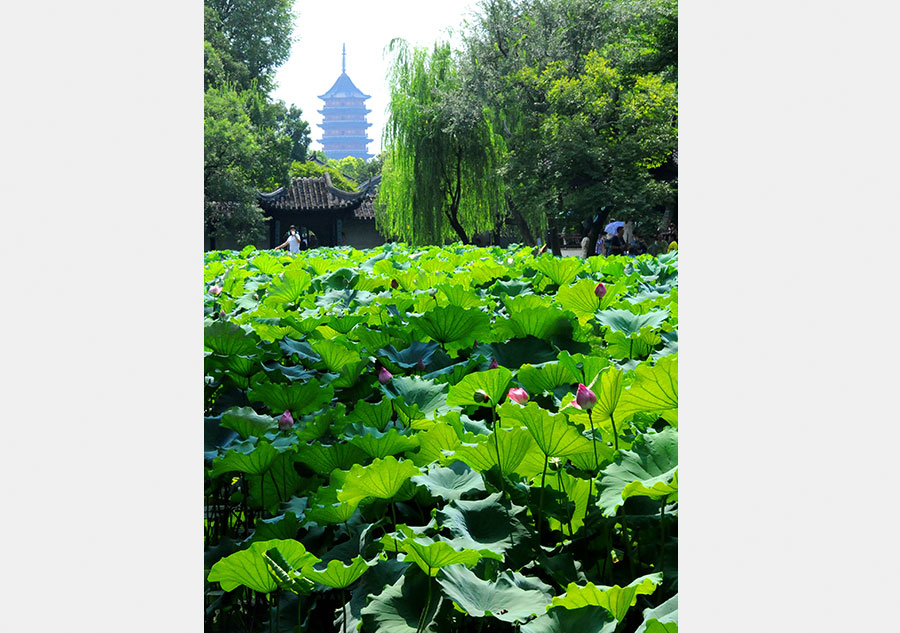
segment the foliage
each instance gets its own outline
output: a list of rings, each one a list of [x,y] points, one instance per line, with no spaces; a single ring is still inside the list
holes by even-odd
[[[678,467],[677,392],[677,254],[554,262],[517,247],[481,249],[458,244],[423,249],[395,243],[366,251],[322,248],[294,255],[252,249],[207,252],[204,275],[206,629],[212,631],[344,631],[365,633],[481,630],[488,633],[677,630]],[[609,335],[654,336],[642,355],[623,357]],[[579,382],[593,388],[597,401],[591,413],[572,404]],[[591,303],[582,294],[600,282],[619,290]],[[530,396],[525,405],[508,399],[509,390],[524,388]]]
[[[312,177],[319,178],[328,172],[333,186],[339,189],[352,192],[357,190],[357,183],[347,178],[343,172],[335,166],[329,165],[324,166],[312,161],[299,162],[295,160],[290,165],[289,172],[291,178],[308,178]]]
[[[415,244],[438,244],[455,238],[467,244],[475,233],[493,229],[500,216],[503,194],[502,184],[496,170],[500,147],[490,122],[485,118],[482,105],[474,95],[463,89],[456,61],[448,44],[436,44],[431,54],[424,48],[409,47],[403,40],[393,40],[391,50],[395,55],[391,73],[391,98],[385,136],[386,151],[382,180],[376,204],[376,223],[381,233]]]
[[[204,190],[206,235],[213,238],[231,238],[240,243],[255,242],[265,236],[263,214],[255,204],[259,190],[270,191],[289,179],[288,167],[291,160],[304,161],[310,141],[310,129],[299,108],[270,98],[275,69],[288,58],[293,25],[292,0],[206,0],[204,7]]]

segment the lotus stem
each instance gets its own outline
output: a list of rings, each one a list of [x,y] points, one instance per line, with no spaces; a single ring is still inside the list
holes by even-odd
[[[500,476],[500,483],[502,495],[506,496],[505,486],[500,453],[500,449],[499,445],[500,441],[499,432],[501,427],[499,419],[495,419],[495,411],[493,405],[491,408],[491,424],[495,438],[495,445],[498,463],[498,468]]]
[[[540,544],[541,536],[542,519],[545,478],[549,460],[549,456],[545,453],[545,460],[541,480],[541,487],[539,499],[539,510],[537,520],[537,526],[538,544]]]
[[[432,588],[431,567],[429,566],[427,577],[427,595],[425,607],[420,617],[416,631],[416,633],[421,633],[426,620],[428,611],[430,607]]]
[[[597,453],[594,424],[593,423],[591,410],[589,408],[587,411],[591,428],[591,441],[595,462],[594,472],[589,482],[589,504],[593,494],[593,483],[599,469],[599,461]]]
[[[613,414],[611,412],[610,414],[610,418],[613,429],[614,439],[614,447],[617,452],[618,450],[618,436],[614,420]]]
[[[660,531],[659,562],[658,566],[660,571],[664,573],[664,555],[665,531],[665,522],[664,524],[665,513],[666,497],[664,496],[661,500],[660,515]]]
[[[346,603],[347,605],[346,596],[346,589],[342,587],[341,592],[342,607],[343,617],[343,633],[347,633],[347,618]]]

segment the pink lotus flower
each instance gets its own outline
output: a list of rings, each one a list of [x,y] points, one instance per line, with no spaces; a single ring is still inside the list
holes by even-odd
[[[211,287],[209,291],[212,294],[217,296],[221,294],[223,287],[216,284]]]
[[[606,294],[607,290],[602,282],[598,282],[597,286],[595,287],[594,292],[598,299],[602,299],[605,294]]]
[[[575,400],[575,406],[578,408],[589,411],[595,406],[597,398],[593,391],[584,385],[579,383],[577,388]]]
[[[421,372],[426,370],[426,366],[423,360],[421,358],[416,365],[416,370]]]
[[[499,365],[495,359],[492,359],[488,369],[495,369],[499,367]]]
[[[289,410],[285,410],[278,420],[278,427],[280,431],[286,431],[290,429],[294,424],[294,420]]]
[[[524,388],[513,388],[509,390],[508,395],[509,400],[517,403],[523,405],[527,403],[529,399],[529,395]]]
[[[398,281],[397,283],[396,279],[393,279],[391,282],[391,286],[393,289],[397,289],[399,286]]]
[[[385,367],[381,367],[377,375],[378,382],[383,385],[387,385],[392,380],[393,376]]]

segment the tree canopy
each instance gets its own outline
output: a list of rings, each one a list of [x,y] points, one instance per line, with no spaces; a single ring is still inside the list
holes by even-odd
[[[501,147],[490,122],[484,115],[483,108],[474,95],[464,90],[459,75],[458,63],[447,43],[437,43],[431,52],[424,48],[411,47],[403,40],[394,40],[390,48],[395,55],[391,73],[391,95],[388,121],[385,132],[387,146],[377,202],[377,225],[384,234],[415,244],[440,243],[454,238],[469,244],[473,234],[494,229],[502,211],[503,186],[497,170]]]
[[[204,60],[204,171],[205,221],[207,235],[215,238],[229,236],[241,243],[252,242],[264,237],[264,216],[255,203],[258,191],[275,189],[289,180],[291,161],[305,161],[310,140],[310,128],[299,108],[271,98],[269,94],[274,87],[274,72],[289,56],[293,25],[292,0],[205,0]]]

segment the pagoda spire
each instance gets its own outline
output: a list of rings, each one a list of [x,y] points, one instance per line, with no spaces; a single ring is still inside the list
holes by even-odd
[[[345,42],[342,46],[342,73],[346,72],[345,64],[346,60],[346,45]]]

